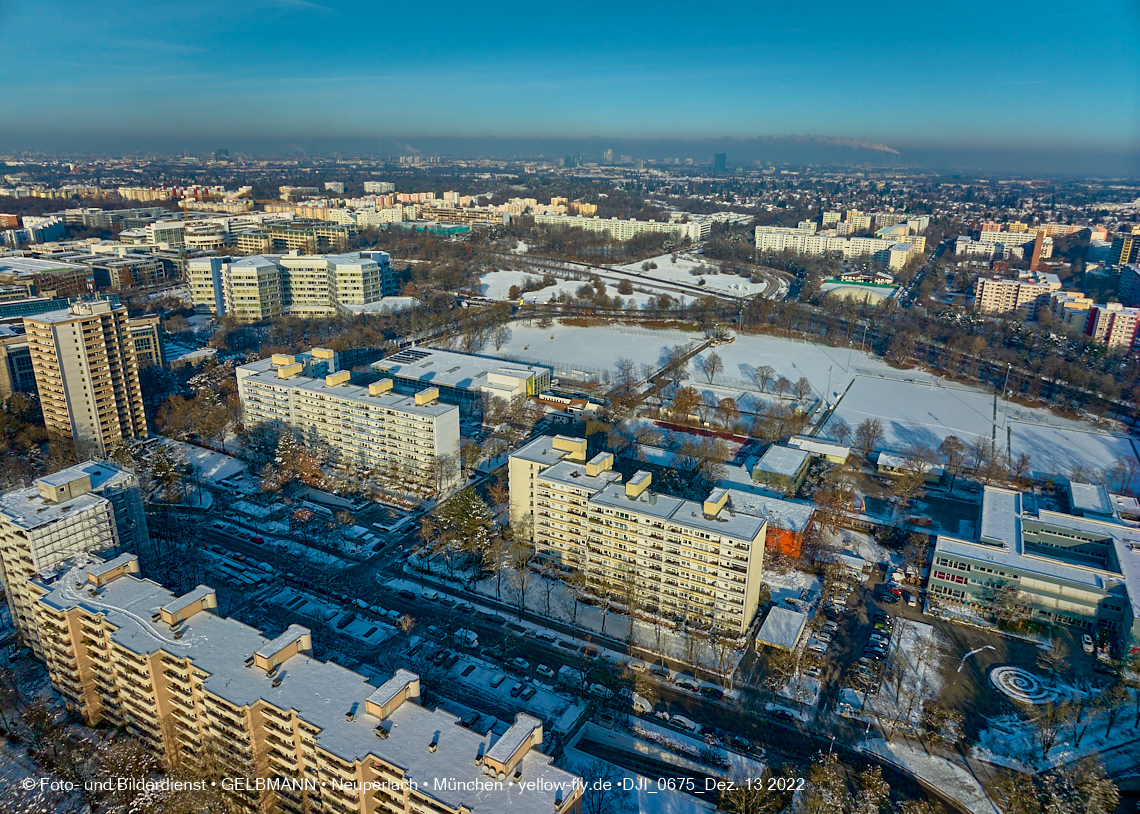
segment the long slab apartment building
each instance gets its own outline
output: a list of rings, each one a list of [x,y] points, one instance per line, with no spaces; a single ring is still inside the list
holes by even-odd
[[[820,255],[834,253],[847,258],[871,256],[885,263],[892,269],[902,269],[913,257],[920,257],[925,249],[925,235],[907,234],[908,228],[904,225],[894,228],[886,227],[874,237],[842,237],[828,231],[818,232],[815,222],[802,222],[796,227],[755,226],[755,243],[757,250],[767,252],[779,252],[788,251],[801,255]]]
[[[290,254],[195,258],[188,261],[188,277],[192,300],[196,310],[220,317],[229,316],[240,322],[260,321],[288,314],[304,316],[328,316],[352,314],[397,293],[397,281],[391,269],[389,255],[378,250],[329,255],[305,255],[295,251]]]
[[[985,486],[978,540],[967,540],[944,535],[937,538],[928,586],[929,594],[941,602],[988,613],[995,588],[1005,585],[1017,587],[1019,601],[1030,611],[1032,620],[1116,635],[1126,653],[1140,647],[1140,527],[1123,523],[1112,498],[1101,485],[1071,484],[1073,515],[1036,507],[1033,495],[997,487]]]
[[[540,751],[544,727],[539,719],[520,713],[505,731],[482,734],[461,726],[457,715],[416,704],[421,691],[419,676],[402,669],[377,687],[355,671],[311,657],[311,631],[294,624],[273,639],[236,620],[217,616],[215,591],[203,584],[181,597],[138,575],[137,558],[127,553],[113,559],[75,558],[29,581],[51,681],[70,707],[89,723],[120,726],[160,759],[186,766],[219,765],[227,776],[278,780],[264,791],[234,791],[234,802],[247,811],[275,810],[287,814],[407,814],[500,814],[580,814],[581,779],[558,768]],[[536,784],[520,792],[519,782]]]
[[[379,470],[399,477],[411,488],[432,490],[443,485],[435,483],[438,457],[449,456],[458,461],[460,442],[458,406],[440,403],[437,388],[426,388],[409,397],[392,392],[393,381],[387,378],[366,386],[350,384],[350,371],[340,369],[336,352],[318,347],[306,353],[275,356],[236,368],[238,390],[247,424],[292,429],[306,445],[323,448],[339,461],[352,464],[363,470]]]
[[[620,595],[632,581],[643,606],[656,607],[658,613],[708,624],[736,636],[744,633],[753,620],[759,601],[767,520],[733,510],[725,489],[716,489],[703,504],[651,491],[652,473],[641,471],[624,483],[620,474],[612,470],[613,455],[605,452],[586,461],[586,440],[544,435],[511,455],[508,466],[512,523],[524,525],[531,519],[537,557],[569,571],[583,571],[591,583]]]

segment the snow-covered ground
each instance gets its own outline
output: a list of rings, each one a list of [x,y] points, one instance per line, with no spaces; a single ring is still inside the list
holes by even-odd
[[[792,607],[797,610],[806,611],[820,596],[823,585],[819,576],[794,569],[782,573],[778,573],[772,570],[765,570],[763,574],[763,585],[770,589],[772,602],[783,607]]]
[[[530,272],[511,270],[500,270],[483,274],[480,279],[482,296],[497,300],[507,300],[511,286],[517,285],[521,289],[527,281],[541,280],[543,276]],[[584,280],[568,279],[559,279],[556,284],[523,294],[528,301],[532,298],[537,302],[544,303],[563,293],[576,297],[579,288],[588,282]],[[621,297],[627,308],[642,308],[652,295],[635,289],[634,294],[626,295],[618,294],[616,286],[607,283],[606,294],[612,297],[616,295]]]
[[[982,389],[947,384],[937,376],[920,370],[898,371],[881,359],[858,351],[769,336],[737,336],[733,342],[700,353],[688,364],[686,382],[718,399],[729,394],[744,402],[759,395],[751,372],[764,365],[774,368],[774,377],[782,376],[793,382],[805,376],[811,384],[814,398],[842,399],[828,426],[841,419],[853,427],[869,416],[881,419],[885,429],[884,447],[899,450],[917,442],[936,448],[947,435],[954,434],[968,442],[977,436],[990,437],[992,422],[992,394]],[[613,376],[618,359],[627,358],[640,365],[659,367],[665,348],[700,340],[697,334],[620,325],[577,327],[557,324],[549,328],[513,325],[511,339],[492,355],[554,366],[555,375],[581,379],[606,372]],[[1002,443],[1009,425],[1014,457],[1024,452],[1031,456],[1031,469],[1041,474],[1067,474],[1076,464],[1106,470],[1118,456],[1134,456],[1129,438],[1105,433],[1086,422],[1060,418],[1046,410],[999,402],[998,439]],[[713,351],[721,358],[725,370],[710,382],[702,372],[702,363]],[[770,384],[763,399],[774,399]]]
[[[686,254],[678,254],[675,263],[672,259],[673,255],[667,254],[652,258],[648,261],[639,261],[614,268],[635,272],[657,279],[693,285],[697,285],[704,279],[704,287],[738,296],[750,296],[764,293],[768,286],[764,282],[752,283],[749,278],[727,274],[720,274],[715,262],[702,257]],[[718,272],[695,275],[692,272],[703,267],[708,271]],[[642,269],[645,262],[655,263],[657,267],[648,270]]]
[[[165,437],[159,437],[159,442],[168,448],[177,459],[190,465],[200,472],[202,480],[216,486],[221,480],[246,472],[246,464],[231,456]]]
[[[979,814],[1000,814],[1000,810],[988,796],[973,772],[962,766],[914,747],[899,739],[891,743],[877,738],[864,741],[859,746],[860,750],[903,768],[907,772],[921,778],[928,784],[959,803],[964,810]]]
[[[526,590],[526,607],[531,613],[575,625],[583,631],[578,637],[560,636],[581,646],[588,641],[601,650],[604,657],[616,661],[624,661],[626,657],[616,651],[608,651],[601,642],[591,641],[591,631],[625,643],[630,639],[630,617],[612,610],[605,612],[599,606],[579,603],[576,620],[572,611],[575,601],[572,592],[559,580],[549,580],[532,573],[529,578]],[[678,661],[688,662],[689,644],[685,633],[674,630],[665,622],[658,626],[637,618],[634,622],[634,645],[646,651],[663,654]],[[466,585],[466,575],[456,568],[454,582],[448,583],[446,569],[438,556],[425,565],[413,556],[409,561],[409,566],[427,567],[424,576],[432,576],[439,581],[443,590],[448,590],[468,601],[478,600],[459,585]],[[501,591],[497,591],[496,577],[487,577],[476,584],[475,593],[511,605],[517,603],[518,592],[513,573],[507,568],[502,576]],[[716,654],[705,640],[694,637],[693,653],[695,660],[710,671],[718,669]],[[733,671],[745,652],[732,650],[727,656],[726,668]],[[407,581],[393,580],[386,583],[389,588],[407,587],[418,592],[423,589]],[[539,628],[522,621],[521,626]]]
[[[1042,712],[1040,706],[1023,706],[1024,714],[1014,714],[990,718],[988,727],[980,732],[977,745],[971,750],[971,754],[990,763],[1020,770],[1040,771],[1049,767],[1071,762],[1089,755],[1095,755],[1127,743],[1140,741],[1140,729],[1136,725],[1136,690],[1129,688],[1109,731],[1107,710],[1100,708],[1088,708],[1081,723],[1069,723],[1062,726],[1060,735],[1046,757],[1042,757],[1041,745],[1035,739],[1036,729],[1031,719]],[[1099,695],[1099,689],[1087,685],[1081,688],[1059,683],[1053,687],[1061,701]],[[1081,732],[1080,742],[1077,746],[1077,732]]]
[[[661,365],[663,352],[670,347],[701,341],[698,333],[673,330],[654,330],[628,325],[614,325],[581,327],[556,324],[546,328],[514,323],[511,337],[499,350],[485,349],[484,354],[514,360],[545,364],[554,367],[554,377],[584,378],[589,374],[614,374],[618,360],[624,358],[632,359],[639,367],[643,364],[651,365],[656,371]]]
[[[911,445],[924,445],[935,449],[948,435],[955,435],[968,443],[976,437],[990,438],[993,418],[993,395],[979,389],[937,384],[928,375],[911,371],[906,374],[915,382],[859,375],[842,400],[822,434],[841,420],[853,428],[866,418],[874,417],[882,420],[885,437],[881,447],[900,451]],[[1028,408],[999,401],[997,442],[1004,447],[1008,425],[1014,458],[1023,453],[1030,455],[1032,472],[1043,475],[1066,474],[1077,465],[1107,470],[1119,456],[1134,456],[1129,438],[1104,433],[1083,422],[1060,418],[1043,409]]]

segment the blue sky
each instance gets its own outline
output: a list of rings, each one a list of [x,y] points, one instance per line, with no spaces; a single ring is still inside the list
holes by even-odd
[[[606,137],[696,139],[813,134],[886,144],[902,151],[975,150],[1042,153],[1135,155],[1140,139],[1140,5],[1131,0],[1082,5],[1049,1],[938,4],[650,3],[605,4],[336,2],[332,0],[272,0],[104,3],[0,0],[0,31],[5,32],[7,82],[0,117],[0,146],[33,148],[121,142],[124,148],[222,142],[240,150],[245,142],[386,136]]]

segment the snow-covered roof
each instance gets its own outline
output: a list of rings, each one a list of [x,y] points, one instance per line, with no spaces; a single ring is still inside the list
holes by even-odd
[[[788,444],[806,450],[814,454],[846,457],[850,455],[851,447],[829,439],[797,435],[790,438]]]
[[[761,471],[789,477],[795,477],[812,453],[804,449],[774,445],[768,449],[757,463],[755,468]]]
[[[983,494],[980,535],[980,540],[984,543],[1012,547],[1020,543],[1021,494],[1015,491],[986,485]]]
[[[1069,487],[1073,509],[1077,510],[1084,514],[1110,515],[1114,512],[1105,486],[1096,484],[1072,482]]]
[[[102,614],[115,629],[112,640],[132,653],[151,654],[161,649],[177,657],[192,659],[194,666],[208,674],[203,688],[240,708],[264,701],[281,710],[295,710],[299,717],[319,730],[316,745],[348,763],[373,755],[403,770],[407,779],[453,810],[465,806],[475,814],[496,814],[507,810],[524,814],[550,814],[557,798],[567,799],[575,776],[551,765],[549,756],[530,749],[518,764],[525,782],[535,781],[538,785],[524,794],[507,785],[498,790],[485,784],[471,791],[463,785],[486,780],[475,762],[476,755],[496,749],[494,735],[483,736],[461,726],[457,717],[441,709],[429,710],[409,701],[402,704],[386,719],[387,739],[376,738],[377,718],[365,712],[365,701],[379,690],[361,675],[331,662],[322,662],[300,653],[282,664],[275,677],[245,666],[244,660],[270,643],[259,631],[233,619],[222,618],[210,612],[198,613],[182,623],[182,638],[175,639],[166,624],[151,621],[157,610],[177,599],[171,592],[151,581],[124,575],[111,581],[94,596],[75,588],[77,581],[86,585],[87,559],[81,557],[50,579],[38,583],[48,592],[38,600],[59,611],[79,607],[93,614]],[[435,783],[435,779],[459,781],[457,787]],[[345,716],[356,703],[359,709],[351,721]],[[435,752],[426,747],[435,740]]]
[[[805,531],[815,510],[814,505],[807,502],[793,501],[733,488],[728,488],[729,504],[735,511],[765,519],[774,527],[797,533]]]
[[[524,381],[543,372],[549,373],[551,369],[547,367],[522,363],[512,363],[502,360],[422,347],[413,347],[371,364],[373,370],[390,375],[413,379],[426,383],[462,389],[477,390],[490,383],[491,374],[499,374]]]
[[[769,645],[789,650],[794,649],[800,638],[808,619],[806,614],[776,606],[773,606],[769,611],[756,637],[757,643]]]
[[[887,468],[897,470],[902,470],[916,465],[919,470],[925,473],[932,474],[936,474],[940,476],[944,473],[944,469],[930,462],[913,462],[904,456],[886,452],[879,452],[877,459],[877,466],[880,468]]]

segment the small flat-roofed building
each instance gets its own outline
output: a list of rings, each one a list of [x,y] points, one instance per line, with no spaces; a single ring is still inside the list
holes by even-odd
[[[545,392],[550,386],[552,372],[550,368],[428,348],[415,347],[405,349],[391,356],[373,363],[372,369],[392,379],[399,388],[421,389],[428,386],[439,387],[441,401],[459,406],[465,415],[481,415],[484,396],[497,397],[509,402],[521,397],[534,396]]]
[[[754,467],[752,474],[754,481],[764,484],[788,494],[794,494],[802,484],[811,461],[812,453],[804,449],[773,444],[764,454]]]
[[[1075,515],[1100,519],[1110,519],[1116,514],[1105,485],[1073,482],[1069,485],[1071,507]]]
[[[798,559],[802,553],[803,540],[814,520],[815,506],[809,502],[793,501],[736,489],[728,489],[729,504],[735,510],[767,520],[766,549]]]
[[[794,651],[799,643],[808,620],[807,614],[777,606],[773,606],[769,611],[756,637],[757,644],[790,651]]]
[[[842,464],[846,462],[851,453],[851,447],[829,439],[796,435],[789,438],[788,445],[806,450],[812,454],[833,463]]]
[[[898,476],[909,473],[916,466],[922,470],[925,483],[939,483],[944,475],[944,468],[929,462],[912,463],[903,456],[885,452],[880,452],[877,459],[877,471],[882,474],[893,476]]]

